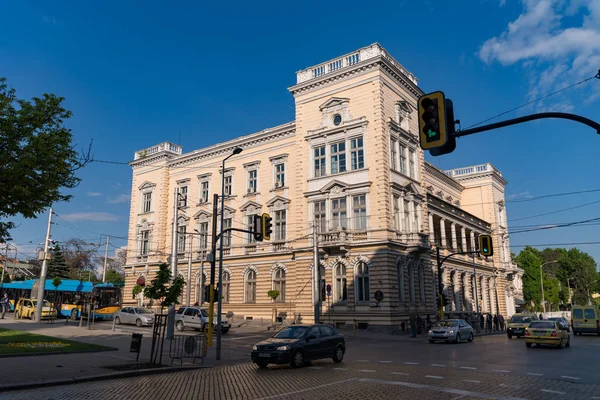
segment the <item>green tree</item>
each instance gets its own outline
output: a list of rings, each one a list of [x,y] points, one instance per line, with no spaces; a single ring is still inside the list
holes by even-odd
[[[182,293],[185,282],[182,276],[178,276],[171,281],[171,277],[172,275],[168,264],[163,263],[159,265],[159,269],[151,283],[151,285],[144,288],[144,297],[160,302],[161,310],[175,304],[179,304],[178,300]]]
[[[71,195],[64,194],[60,189],[76,187],[80,180],[74,173],[90,161],[90,148],[85,155],[79,155],[73,147],[71,130],[65,127],[64,122],[71,117],[71,112],[62,107],[64,99],[53,94],[45,94],[40,97],[34,97],[30,101],[18,99],[14,89],[8,87],[5,77],[0,79],[0,160],[0,201],[0,225],[0,240],[10,239],[9,230],[15,227],[14,222],[5,220],[20,215],[26,218],[34,218],[54,203],[61,201],[69,201]]]
[[[571,282],[571,287],[574,289],[573,294],[573,304],[584,305],[591,301],[591,297],[598,281],[598,276],[597,265],[595,261],[590,255],[575,248],[571,248],[563,253],[559,258],[560,268],[560,273],[564,283],[568,278]]]
[[[123,274],[114,269],[108,269],[106,273],[106,282],[115,284],[124,282],[125,278]]]
[[[541,295],[540,272],[541,258],[537,249],[527,246],[519,254],[515,259],[519,267],[524,270],[523,280],[523,289],[524,299],[526,303],[526,308],[536,311],[541,309]]]
[[[51,258],[48,262],[47,278],[69,278],[69,269],[66,262],[61,246],[57,243],[50,249]]]
[[[8,271],[7,269],[5,272],[4,270],[4,278],[2,282],[3,283],[10,283],[11,281]],[[2,275],[1,275],[4,268],[2,267],[0,267],[0,279]]]

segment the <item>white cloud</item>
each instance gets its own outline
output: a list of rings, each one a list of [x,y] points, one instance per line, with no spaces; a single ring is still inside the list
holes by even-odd
[[[113,222],[119,220],[119,216],[110,213],[104,212],[75,212],[77,213],[66,214],[62,214],[61,217],[63,220],[70,221],[83,221],[106,222]]]
[[[44,16],[43,19],[44,22],[50,24],[56,24],[56,19],[54,17],[50,16]]]
[[[87,196],[93,197],[97,197],[102,196],[102,193],[96,192],[86,192]]]
[[[128,194],[121,194],[117,196],[117,197],[109,199],[108,202],[112,204],[116,204],[126,202],[128,202],[130,198],[130,195]]]
[[[507,200],[511,200],[527,198],[531,198],[533,197],[528,190],[524,192],[514,194],[510,194],[506,196]]]
[[[504,66],[517,64],[522,66],[528,75],[530,86],[528,96],[529,101],[536,99],[596,74],[600,63],[600,0],[523,0],[524,10],[518,18],[508,24],[504,32],[484,42],[478,53],[479,58],[486,63],[498,62]],[[572,109],[567,90],[564,94],[554,96],[548,100],[553,102],[553,109],[564,111]],[[589,97],[587,101],[592,101],[600,97],[600,85],[593,84],[577,86],[575,90],[584,90]]]

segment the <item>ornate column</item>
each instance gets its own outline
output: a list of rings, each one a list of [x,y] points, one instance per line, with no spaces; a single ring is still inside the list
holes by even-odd
[[[416,209],[415,211],[415,205],[414,201],[411,200],[413,199],[408,199],[410,200],[408,204],[409,206],[409,233],[412,233],[417,232],[417,227],[415,226],[414,225]]]
[[[486,312],[490,312],[493,310],[490,310],[488,306],[487,283],[487,279],[484,275],[481,279],[481,292],[483,300],[483,308]]]
[[[470,236],[471,250],[474,251],[475,251],[475,241],[474,232],[472,231],[470,231]]]
[[[461,227],[461,231],[462,247],[463,251],[467,251],[467,246],[466,231],[465,227]]]
[[[433,215],[432,213],[428,213],[429,225],[429,229],[430,235],[429,233],[431,243],[435,243],[435,237],[434,220]]]
[[[456,225],[453,221],[453,223],[451,223],[451,229],[452,243],[452,247],[453,249],[457,249],[457,244],[456,229]]]

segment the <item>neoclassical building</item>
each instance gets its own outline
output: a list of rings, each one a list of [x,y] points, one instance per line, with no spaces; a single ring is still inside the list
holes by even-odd
[[[438,245],[444,254],[457,249],[474,250],[478,234],[492,233],[496,250],[493,260],[460,255],[445,262],[442,276],[446,295],[452,299],[447,311],[470,312],[477,310],[512,315],[520,298],[520,270],[511,262],[504,204],[505,179],[490,163],[443,172],[425,161],[417,136],[416,100],[422,94],[415,77],[376,43],[351,53],[298,72],[296,84],[288,89],[295,98],[295,121],[184,154],[180,146],[165,142],[136,152],[131,164],[133,173],[125,295],[125,303],[144,301],[131,295],[133,285],[151,281],[159,263],[164,262],[171,252],[175,189],[185,197],[179,200],[178,272],[186,278],[189,257],[192,261],[191,302],[202,301],[209,269],[206,257],[210,246],[213,193],[221,193],[221,180],[225,180],[224,227],[249,228],[254,215],[267,212],[274,218],[271,241],[257,243],[251,235],[234,232],[224,237],[223,311],[247,318],[271,318],[274,308],[290,320],[313,321],[313,298],[318,296],[323,320],[339,326],[357,321],[372,329],[395,332],[411,313],[436,314],[437,280],[435,249]],[[244,152],[229,159],[223,171],[220,162],[239,146]],[[313,265],[313,233],[316,231],[319,265]],[[319,269],[319,293],[313,291],[313,268]],[[281,294],[275,301],[266,295],[273,288]],[[376,291],[384,296],[379,302],[375,298]]]

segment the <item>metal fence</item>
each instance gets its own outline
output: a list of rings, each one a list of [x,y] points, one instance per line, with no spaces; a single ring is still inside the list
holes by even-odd
[[[192,359],[192,363],[196,363],[197,359],[201,360],[203,365],[204,358],[206,358],[207,352],[207,343],[205,335],[195,335],[191,336],[183,335],[175,335],[170,342],[169,352],[169,356],[171,359],[171,365],[175,360],[179,360],[182,365],[184,359]]]

